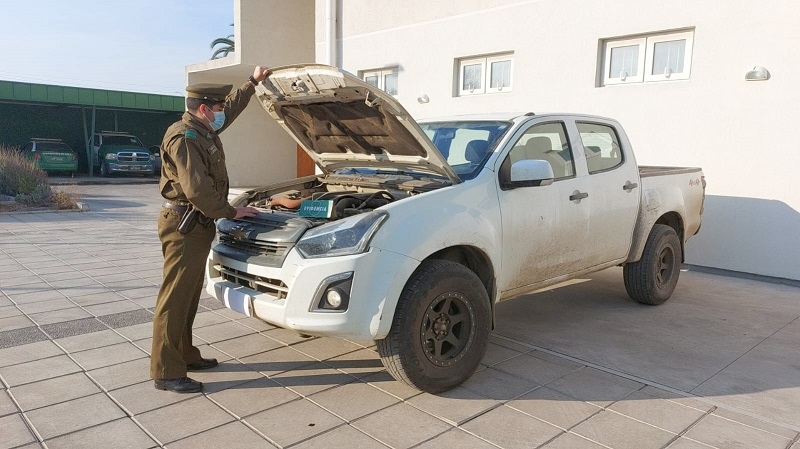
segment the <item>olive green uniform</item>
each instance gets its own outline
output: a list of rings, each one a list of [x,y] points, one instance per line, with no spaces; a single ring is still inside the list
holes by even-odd
[[[198,224],[186,234],[178,233],[177,228],[182,214],[178,211],[163,207],[158,218],[158,231],[164,257],[163,280],[158,296],[154,318],[150,376],[154,379],[172,379],[186,376],[188,363],[197,362],[201,357],[200,352],[192,343],[192,327],[202,290],[207,258],[215,232],[213,221],[206,225]],[[253,84],[249,82],[224,98],[225,125],[217,132],[211,132],[195,117],[188,112],[168,129],[162,142],[162,171],[160,183],[160,192],[167,202],[176,205],[191,204],[205,216],[213,219],[234,217],[237,210],[228,203],[229,184],[223,148],[217,133],[224,131],[247,106],[255,90]]]

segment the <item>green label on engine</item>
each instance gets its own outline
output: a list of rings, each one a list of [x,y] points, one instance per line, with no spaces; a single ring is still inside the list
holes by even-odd
[[[324,218],[330,218],[333,210],[333,200],[305,200],[301,202],[299,213],[299,217]]]

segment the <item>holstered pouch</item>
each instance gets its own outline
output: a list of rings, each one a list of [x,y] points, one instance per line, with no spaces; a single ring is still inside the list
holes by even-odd
[[[183,214],[176,230],[182,234],[186,234],[193,230],[197,222],[199,211],[193,207],[190,203],[186,208],[186,210]]]

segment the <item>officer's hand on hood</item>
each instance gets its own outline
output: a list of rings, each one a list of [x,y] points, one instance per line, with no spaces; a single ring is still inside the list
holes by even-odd
[[[236,210],[236,214],[234,218],[237,219],[247,217],[251,217],[256,215],[260,212],[258,210],[252,207],[237,207]]]
[[[262,81],[273,72],[268,67],[264,66],[256,66],[253,73],[253,77],[257,82],[261,82]]]

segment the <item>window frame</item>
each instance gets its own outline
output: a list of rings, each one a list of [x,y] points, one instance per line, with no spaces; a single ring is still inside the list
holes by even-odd
[[[603,45],[601,86],[669,81],[690,79],[693,43],[694,37],[694,28],[644,34],[636,36],[606,39],[602,40]],[[674,41],[686,40],[683,61],[684,71],[679,73],[673,72],[669,75],[652,75],[652,69],[654,58],[655,43]],[[639,48],[639,57],[637,63],[637,76],[623,79],[609,77],[611,65],[611,53],[614,48],[624,47],[636,44]]]
[[[513,90],[513,58],[509,55],[497,55],[499,56],[487,57],[486,59],[485,68],[486,72],[485,81],[485,87],[486,93],[490,93],[509,92]],[[495,88],[491,87],[491,79],[492,75],[491,64],[497,62],[503,62],[507,60],[510,64],[509,72],[509,85],[506,87]]]
[[[460,96],[480,95],[485,93],[486,71],[486,58],[479,58],[459,59],[458,91]],[[481,88],[468,90],[464,88],[464,78],[465,66],[477,65],[476,64],[480,66],[480,70]]]
[[[457,88],[458,96],[467,96],[507,92],[513,91],[513,72],[514,62],[513,53],[497,54],[462,58],[458,59],[458,71]],[[491,63],[507,61],[510,63],[509,86],[505,86],[497,88],[491,87]],[[472,89],[464,89],[464,75],[466,66],[476,65],[480,65],[481,69],[480,79],[482,84],[480,88]]]
[[[604,84],[618,84],[639,83],[644,81],[644,74],[647,42],[646,38],[642,37],[641,38],[607,41],[605,45],[605,53],[604,70],[603,74],[604,78]],[[637,62],[637,76],[629,76],[623,79],[619,77],[613,78],[609,77],[611,65],[611,53],[614,48],[628,47],[635,45],[639,47],[639,56]]]
[[[690,73],[693,42],[693,31],[685,31],[681,32],[650,36],[647,38],[646,59],[645,65],[646,71],[644,75],[644,81],[654,82],[672,80],[682,80],[689,79]],[[683,59],[683,72],[678,73],[674,72],[669,75],[656,75],[652,74],[652,70],[655,54],[655,43],[677,41],[679,40],[685,40],[685,45]]]
[[[373,76],[377,76],[378,82],[377,88],[382,90],[388,94],[394,96],[399,96],[399,78],[398,69],[395,67],[384,67],[386,68],[367,70],[363,70],[359,72],[361,80],[365,82],[367,77]],[[395,75],[397,80],[397,91],[394,93],[389,93],[385,88],[385,77],[388,75]]]

